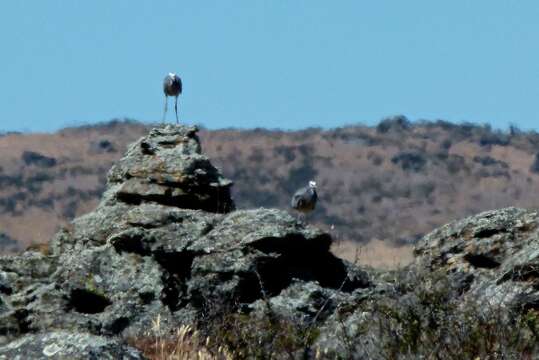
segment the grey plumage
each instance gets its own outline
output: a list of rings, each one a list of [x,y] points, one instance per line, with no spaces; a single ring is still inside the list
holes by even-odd
[[[291,203],[292,208],[305,214],[315,209],[318,197],[316,190],[316,184],[314,181],[310,181],[308,186],[300,189],[295,192],[292,198]]]
[[[179,76],[173,73],[169,73],[164,79],[163,84],[163,89],[165,96],[165,106],[164,108],[163,123],[165,120],[167,110],[168,98],[170,96],[175,96],[175,105],[176,123],[179,124],[177,108],[178,101],[178,97],[182,92],[182,84],[181,80]]]

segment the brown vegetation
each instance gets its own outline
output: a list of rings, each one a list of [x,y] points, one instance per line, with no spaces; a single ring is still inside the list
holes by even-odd
[[[133,338],[128,341],[130,345],[141,350],[148,359],[155,360],[226,360],[234,358],[222,347],[217,347],[216,352],[211,352],[208,348],[210,345],[210,338],[201,336],[199,332],[188,325],[180,327],[174,335],[163,334],[160,325],[160,319],[158,316],[153,322],[152,327],[148,332],[147,337]]]

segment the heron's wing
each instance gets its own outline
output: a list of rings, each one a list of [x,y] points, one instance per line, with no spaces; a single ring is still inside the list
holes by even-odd
[[[164,79],[163,82],[163,90],[165,93],[166,95],[167,91],[167,88],[170,87],[172,80],[168,74]]]
[[[293,208],[300,208],[305,205],[305,201],[304,194],[301,190],[299,190],[293,195],[292,199],[291,204]]]
[[[292,208],[296,208],[297,206],[298,199],[296,195],[294,195],[291,200],[291,206]]]

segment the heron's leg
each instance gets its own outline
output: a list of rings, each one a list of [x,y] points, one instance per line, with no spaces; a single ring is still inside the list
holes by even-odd
[[[179,124],[178,115],[177,107],[178,103],[178,96],[176,96],[175,99],[175,109],[176,119],[176,123]]]
[[[162,122],[164,125],[166,118],[167,108],[168,98],[166,94],[165,97],[164,110]]]

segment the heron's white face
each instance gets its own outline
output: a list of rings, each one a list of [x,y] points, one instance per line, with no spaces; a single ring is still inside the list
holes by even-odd
[[[309,181],[309,187],[315,189],[316,187],[317,186],[315,181]]]
[[[176,74],[174,73],[169,73],[168,76],[172,78],[175,78]]]

